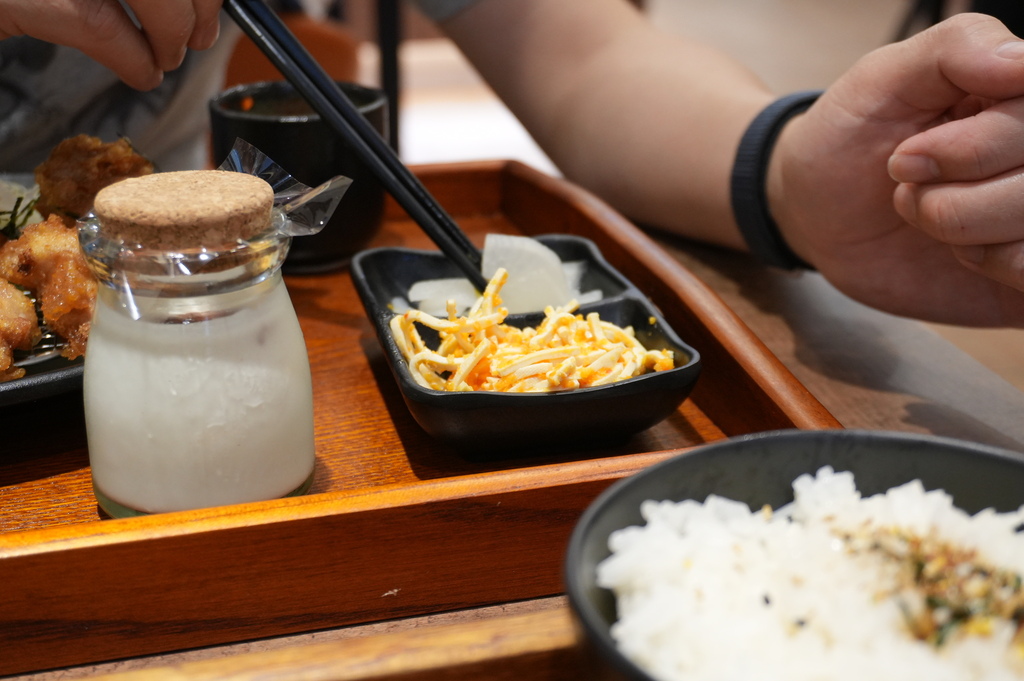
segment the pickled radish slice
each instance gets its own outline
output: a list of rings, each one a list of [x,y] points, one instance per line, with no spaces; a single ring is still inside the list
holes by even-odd
[[[467,278],[446,278],[445,279],[425,280],[417,282],[411,286],[407,294],[410,301],[414,303],[417,308],[432,315],[442,317],[446,316],[447,303],[448,299],[454,299],[458,311],[463,311],[469,308],[475,301],[479,294]]]
[[[486,236],[482,257],[481,273],[489,279],[500,266],[508,271],[508,280],[501,293],[502,304],[510,314],[543,311],[547,306],[561,307],[574,298],[581,304],[599,301],[604,296],[601,290],[584,291],[580,290],[586,266],[582,261],[561,262],[557,254],[540,242],[528,237],[496,234]],[[418,309],[438,317],[447,317],[447,301],[454,300],[457,314],[464,314],[480,295],[465,278],[443,278],[416,282],[407,291],[408,301]]]
[[[504,305],[511,314],[526,312],[542,311],[547,306],[562,306],[573,298],[561,261],[556,253],[538,241],[528,237],[498,234],[488,234],[485,240],[481,269],[485,278],[490,279],[499,268],[505,268],[509,274],[501,296]]]

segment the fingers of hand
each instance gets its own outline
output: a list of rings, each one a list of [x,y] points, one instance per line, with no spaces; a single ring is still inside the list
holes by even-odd
[[[942,184],[902,184],[897,187],[894,196],[894,206],[901,217],[938,241],[955,246],[981,246],[1013,242],[1024,239],[1024,170],[1018,170],[985,181]]]
[[[175,70],[182,62],[189,42],[192,38],[196,25],[196,12],[191,0],[129,0],[128,4],[135,16],[144,36],[149,43],[157,67],[163,71]]]
[[[116,0],[80,0],[35,6],[47,11],[28,12],[18,19],[21,33],[44,40],[77,48],[117,73],[128,85],[140,90],[152,89],[162,81],[164,72],[177,68],[183,61],[187,48],[202,49],[210,47],[219,36],[219,11],[222,0],[126,0],[124,7]]]
[[[176,68],[181,64],[187,48],[202,49],[210,47],[218,37],[221,0],[126,0],[123,6],[118,0],[32,0],[6,5],[0,20],[0,36],[26,35],[42,40],[79,49],[93,59],[115,72],[125,82],[136,89],[147,90],[159,85],[165,72]]]
[[[27,35],[41,40],[79,49],[96,61],[112,70],[129,85],[141,90],[152,89],[162,81],[162,71],[155,62],[149,43],[128,14],[116,0],[55,0],[47,3],[34,1],[12,6],[10,13],[3,18],[4,33],[10,35]]]
[[[1008,243],[978,246],[953,247],[953,253],[962,264],[969,269],[1018,290],[1024,291],[1024,241],[1015,241]]]
[[[901,216],[938,242],[948,245],[952,254],[966,269],[1019,291],[1024,291],[1024,202],[1018,199],[1024,190],[1024,174],[1006,175],[996,181],[972,184],[948,185],[899,185],[895,195],[895,207]]]
[[[195,21],[194,30],[188,44],[189,49],[203,50],[212,46],[216,41],[219,35],[219,14],[222,0],[194,0]]]
[[[1001,22],[987,15],[966,13],[956,15],[919,35],[921,45],[913,45],[917,36],[905,42],[914,49],[920,64],[927,70],[931,64],[937,65],[940,75],[964,93],[994,99],[1005,99],[1024,95],[1024,41],[1012,34]],[[921,82],[922,90],[915,90],[918,95],[926,95],[928,82]]]
[[[930,183],[937,182],[968,182],[981,180],[1002,174],[1024,165],[1024,97],[996,104],[971,117],[948,122],[915,135],[899,145],[889,160],[889,172],[891,177],[899,182]]]
[[[929,118],[938,116],[962,102],[967,95],[1000,100],[1024,95],[1024,42],[1010,33],[1002,23],[987,15],[962,13],[908,39],[876,50],[858,62],[853,71],[860,80],[858,89],[849,95],[855,101],[860,91],[864,109],[876,119],[906,119],[908,109]]]

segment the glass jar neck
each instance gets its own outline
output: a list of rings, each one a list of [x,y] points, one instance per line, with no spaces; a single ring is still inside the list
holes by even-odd
[[[198,247],[193,249],[161,250],[149,248],[142,244],[129,244],[105,235],[100,221],[91,217],[79,221],[79,239],[86,261],[103,288],[111,289],[124,297],[141,299],[152,298],[190,298],[228,293],[248,288],[278,273],[290,247],[290,238],[282,236],[272,229],[247,241],[226,244],[217,248]]]
[[[134,290],[102,286],[97,290],[97,317],[105,316],[107,311],[137,321],[163,325],[176,325],[199,324],[230,316],[242,310],[262,307],[278,287],[283,286],[283,278],[279,270],[247,286],[228,291],[210,292],[195,295],[162,297],[147,295],[137,295]]]

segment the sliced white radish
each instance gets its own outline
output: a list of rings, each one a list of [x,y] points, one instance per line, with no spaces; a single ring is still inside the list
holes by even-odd
[[[582,278],[586,269],[586,263],[583,261],[568,261],[561,263],[567,286],[570,292],[579,292],[581,289]]]
[[[581,293],[580,288],[587,266],[584,261],[561,262],[556,253],[536,240],[526,237],[492,234],[485,238],[481,270],[488,280],[499,267],[507,269],[510,275],[501,293],[502,304],[512,313],[542,311],[547,305],[556,306],[563,305],[575,298],[581,305],[602,300],[603,292],[597,289]],[[447,300],[455,300],[458,314],[462,314],[473,305],[480,293],[465,278],[446,278],[415,282],[407,293],[408,300],[419,309],[432,315],[443,317],[447,316]]]
[[[425,280],[414,283],[408,290],[407,297],[413,302],[418,302],[426,299],[444,297],[467,298],[472,301],[478,294],[468,280],[463,278],[446,278],[442,279]]]
[[[508,280],[501,292],[502,303],[510,313],[541,311],[548,305],[559,306],[569,302],[572,297],[560,259],[556,253],[540,242],[528,237],[498,234],[487,234],[483,250],[481,270],[484,277],[490,279],[498,268],[504,268],[509,272]]]
[[[479,294],[467,279],[457,278],[440,279],[419,281],[413,284],[407,294],[408,298],[420,309],[435,316],[446,316],[447,302],[450,298],[455,300],[457,309],[461,312],[468,309],[475,301]]]
[[[392,298],[389,304],[389,309],[396,314],[403,314],[411,308],[410,304],[406,299],[398,296]]]

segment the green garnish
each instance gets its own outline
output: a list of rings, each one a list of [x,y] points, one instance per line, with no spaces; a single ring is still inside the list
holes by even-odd
[[[37,199],[35,198],[30,199],[26,202],[25,197],[20,196],[15,199],[13,207],[9,210],[0,210],[0,232],[9,239],[15,239],[19,237],[22,229],[27,223],[34,209]]]

